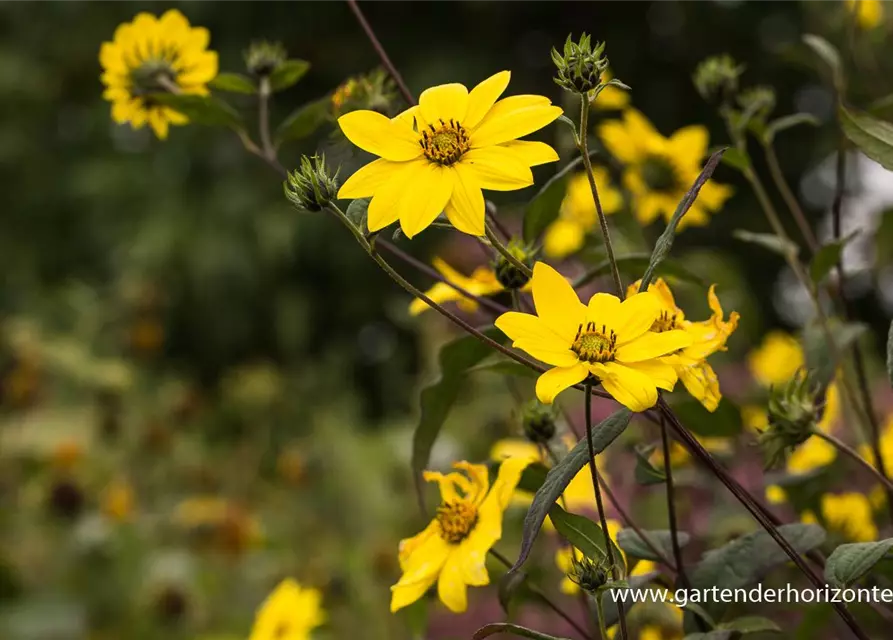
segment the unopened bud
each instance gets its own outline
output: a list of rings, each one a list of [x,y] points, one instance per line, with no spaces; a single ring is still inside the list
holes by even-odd
[[[497,279],[503,287],[508,290],[515,290],[523,288],[529,281],[529,276],[523,271],[499,253],[493,265]],[[507,248],[509,253],[521,263],[530,266],[532,253],[518,242],[512,239]]]
[[[554,405],[546,405],[536,400],[525,406],[522,415],[522,425],[524,434],[527,439],[534,443],[541,444],[546,444],[553,438],[556,432]]]
[[[337,197],[337,170],[334,175],[330,176],[325,163],[325,157],[315,155],[311,158],[302,156],[300,168],[290,173],[284,186],[286,197],[300,210],[312,212],[317,212],[321,210]]]
[[[287,60],[287,52],[284,46],[280,42],[259,41],[252,44],[244,54],[245,63],[249,72],[256,77],[266,77],[270,75]]]
[[[732,97],[738,90],[738,80],[745,67],[737,65],[733,58],[728,55],[721,55],[707,58],[698,65],[694,74],[693,79],[696,88],[703,98],[709,100],[718,94],[722,97]]]
[[[584,95],[597,88],[602,82],[602,75],[608,66],[608,59],[604,55],[605,43],[597,43],[593,50],[590,36],[583,33],[578,42],[574,42],[569,35],[564,45],[563,54],[559,53],[554,47],[551,52],[552,60],[558,70],[554,81],[564,89],[571,92]]]
[[[595,593],[608,582],[608,573],[604,566],[586,557],[579,559],[575,557],[572,561],[572,566],[571,570],[568,574],[568,578],[577,585],[584,591],[591,593]]]
[[[821,390],[816,384],[812,383],[808,374],[800,370],[783,388],[772,388],[768,406],[769,426],[760,436],[759,441],[765,452],[767,464],[771,466],[783,460],[787,452],[802,444],[813,434],[821,412]]]

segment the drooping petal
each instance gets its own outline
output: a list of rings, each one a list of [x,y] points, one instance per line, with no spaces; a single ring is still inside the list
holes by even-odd
[[[423,479],[427,482],[437,482],[440,493],[442,502],[451,502],[463,497],[457,490],[467,488],[466,478],[460,474],[455,472],[446,474],[434,471],[426,470],[423,473]]]
[[[495,326],[513,340],[513,346],[522,349],[537,359],[552,365],[563,367],[573,366],[577,361],[577,356],[570,348],[571,342],[564,339],[559,335],[539,317],[529,314],[517,312],[508,312],[501,315],[495,322]]]
[[[660,299],[648,290],[626,298],[619,306],[612,325],[617,335],[617,342],[620,347],[648,331],[662,311]]]
[[[338,192],[338,199],[352,199],[370,197],[374,195],[376,191],[390,179],[394,173],[400,170],[405,165],[382,158],[379,158],[362,167],[353,173],[342,185]]]
[[[657,402],[657,389],[655,383],[646,374],[629,367],[613,362],[591,365],[592,372],[600,378],[604,389],[616,400],[632,411],[639,412],[649,409]]]
[[[466,115],[468,108],[469,96],[467,88],[463,84],[451,83],[429,88],[422,92],[419,98],[419,108],[422,116],[429,123],[437,125],[440,120],[447,122],[451,120],[457,123],[462,122]]]
[[[562,108],[547,103],[515,109],[500,108],[501,104],[513,98],[507,98],[497,102],[471,136],[471,144],[473,148],[477,148],[500,144],[512,140],[520,138],[540,129],[557,119],[562,113]]]
[[[423,532],[412,538],[401,541],[398,555],[403,573],[398,583],[391,587],[392,597],[390,609],[394,612],[416,601],[433,585],[448,559],[451,549],[450,545],[440,536],[438,523],[434,520]]]
[[[669,391],[673,390],[677,381],[678,377],[676,369],[663,359],[657,359],[639,362],[622,363],[625,367],[646,374],[656,387]]]
[[[556,367],[544,373],[537,379],[536,386],[536,394],[539,400],[545,404],[551,404],[559,393],[567,388],[583,381],[589,373],[587,366],[583,363],[579,363],[568,367]]]
[[[393,161],[407,161],[417,158],[422,155],[422,148],[416,135],[409,129],[393,122],[385,116],[377,112],[365,110],[359,110],[345,114],[338,119],[338,124],[347,138],[355,145],[368,152]]]
[[[523,163],[530,167],[552,162],[558,161],[559,157],[556,151],[546,143],[537,141],[511,140],[498,146],[508,149],[513,152],[516,157]]]
[[[615,354],[617,360],[623,362],[639,362],[666,355],[690,345],[692,341],[691,334],[681,330],[673,330],[659,333],[648,331],[618,347]]]
[[[466,498],[478,505],[484,501],[490,486],[489,481],[489,471],[487,465],[477,464],[473,464],[466,461],[460,461],[453,464],[454,468],[464,472],[470,481],[469,488],[466,492]]]
[[[485,203],[481,189],[476,180],[473,169],[461,163],[457,163],[451,168],[454,173],[454,183],[452,195],[445,211],[450,222],[460,231],[477,236],[485,235]]]
[[[399,217],[402,230],[410,239],[430,225],[444,209],[452,194],[454,172],[448,168],[434,163],[425,163],[419,162],[404,185],[404,192],[399,202]]]
[[[539,318],[556,334],[561,337],[567,348],[573,343],[579,326],[584,320],[586,313],[586,309],[579,299],[575,291],[566,278],[549,265],[543,262],[537,262],[533,269],[532,287],[534,304]]]
[[[712,367],[706,361],[702,361],[696,365],[676,368],[678,375],[689,394],[697,400],[710,412],[715,411],[718,406],[721,396],[718,379]]]
[[[708,131],[703,125],[692,125],[681,128],[671,135],[670,144],[674,158],[679,164],[694,166],[699,166],[702,159],[706,153],[708,142]]]
[[[381,185],[377,187],[367,210],[367,225],[370,232],[377,231],[395,222],[399,216],[399,203],[404,194],[406,182],[414,175],[414,169],[417,165],[425,163],[424,159],[413,162],[402,163],[392,175]]]
[[[468,106],[466,115],[462,123],[465,128],[470,130],[475,128],[487,114],[501,94],[505,91],[510,80],[510,71],[501,71],[491,76],[474,87],[468,95]]]
[[[470,171],[478,185],[484,189],[500,191],[510,191],[524,188],[533,184],[533,175],[528,165],[522,163],[510,150],[496,146],[479,149],[473,149],[464,154],[458,164],[464,165],[465,169]]]

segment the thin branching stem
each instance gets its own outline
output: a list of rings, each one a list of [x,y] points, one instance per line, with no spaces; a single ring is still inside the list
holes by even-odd
[[[514,267],[529,278],[533,276],[532,270],[525,264],[515,256],[511,252],[502,242],[497,236],[490,224],[486,222],[485,227],[486,236],[495,250]]]
[[[684,587],[692,588],[685,570],[679,539],[678,524],[675,503],[675,488],[672,469],[669,434],[666,425],[665,418],[661,416],[660,423],[663,453],[669,528],[670,528],[671,544],[677,573]]]
[[[766,142],[762,145],[772,180],[784,200],[802,235],[811,254],[815,254],[819,249],[819,244],[813,231],[798,201],[788,183],[780,166],[774,146],[771,142]]]
[[[813,434],[831,444],[842,453],[859,464],[864,469],[871,473],[874,478],[881,482],[884,487],[887,491],[893,490],[893,483],[876,468],[861,456],[858,452],[838,438],[826,432],[815,430]]]

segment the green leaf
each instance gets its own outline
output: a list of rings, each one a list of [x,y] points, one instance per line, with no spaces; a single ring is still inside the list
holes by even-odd
[[[517,490],[525,491],[531,493],[536,493],[544,483],[549,469],[541,463],[533,463],[524,469],[520,480],[517,486]]]
[[[781,117],[770,122],[767,126],[764,135],[764,140],[767,144],[773,142],[775,136],[779,133],[793,127],[803,124],[807,124],[818,127],[820,124],[819,120],[811,114],[805,113],[796,113]]]
[[[498,374],[496,375],[522,377],[534,379],[541,375],[536,371],[519,363],[511,361],[498,361],[493,363],[481,365],[469,371],[475,373],[481,372]]]
[[[270,75],[269,79],[271,88],[274,92],[286,89],[297,83],[306,73],[310,67],[310,63],[304,60],[292,59],[284,62]]]
[[[833,241],[821,247],[812,258],[809,268],[811,278],[817,284],[821,282],[839,262],[845,245],[857,235],[859,231],[856,231],[843,238]]]
[[[887,348],[887,356],[886,361],[888,377],[892,387],[893,385],[893,320],[888,331]]]
[[[839,53],[835,47],[822,37],[812,34],[804,34],[803,39],[804,43],[812,49],[823,61],[830,68],[833,85],[840,96],[843,92],[844,80],[843,65]]]
[[[523,565],[530,553],[534,542],[541,529],[546,516],[574,477],[588,462],[589,458],[587,441],[584,437],[576,445],[561,461],[550,469],[542,485],[535,495],[524,521],[521,545],[518,558],[511,570],[516,571]],[[632,414],[628,409],[620,409],[593,428],[593,448],[596,454],[601,452],[625,430],[631,420]]]
[[[609,628],[614,625],[619,621],[619,611],[614,596],[611,595],[610,590],[606,590],[602,595],[602,604],[605,620],[605,626]],[[657,572],[650,572],[646,574],[628,577],[627,581],[627,586],[617,586],[614,590],[626,590],[641,589],[645,587],[656,578],[660,574]],[[627,595],[626,610],[628,612],[631,605],[631,599]]]
[[[698,604],[693,602],[686,602],[684,607],[680,606],[683,610],[690,612],[701,619],[707,625],[709,629],[713,629],[717,626],[715,621],[705,609]]]
[[[719,629],[737,631],[743,635],[755,633],[781,633],[782,631],[776,623],[769,619],[759,616],[743,616],[719,625]]]
[[[842,105],[837,112],[842,130],[849,140],[854,144],[867,156],[889,170],[893,170],[893,125],[867,114],[848,110]]]
[[[846,587],[853,583],[864,575],[876,564],[882,559],[893,546],[893,537],[875,542],[853,543],[838,546],[827,559],[824,575],[827,582],[836,587]]]
[[[727,630],[713,630],[706,632],[700,632],[689,634],[684,637],[684,640],[732,640],[740,635],[737,631]]]
[[[652,549],[635,530],[624,528],[617,533],[617,543],[628,555],[638,558],[656,561],[661,560]],[[665,558],[673,558],[673,552],[671,532],[667,530],[643,530],[642,533],[652,546],[660,551]],[[678,536],[680,547],[684,547],[691,541],[691,536],[687,532],[679,531]]]
[[[684,395],[682,400],[673,402],[672,407],[680,419],[688,428],[699,436],[712,437],[728,437],[740,434],[743,430],[743,423],[740,408],[728,398],[723,397],[714,412],[709,412],[698,400]]]
[[[576,125],[571,119],[564,115],[560,115],[556,121],[561,122],[566,125],[576,134]]]
[[[493,353],[492,349],[473,336],[464,336],[447,344],[441,349],[438,357],[440,376],[435,382],[425,387],[420,393],[421,417],[413,435],[412,461],[411,465],[418,495],[422,496],[421,481],[421,474],[429,462],[430,453],[452,406],[458,397],[465,372]],[[483,332],[495,340],[501,341],[504,337],[502,333],[492,327]]]
[[[510,623],[490,623],[482,627],[476,631],[472,638],[474,640],[480,640],[498,634],[512,634],[518,637],[529,638],[535,640],[570,640],[565,637],[558,637],[532,630],[522,626]]]
[[[242,118],[230,105],[218,98],[210,95],[204,96],[185,94],[176,94],[164,93],[162,94],[153,94],[153,100],[171,108],[184,115],[193,123],[208,126],[226,126],[237,130],[242,128]]]
[[[805,327],[802,338],[804,348],[805,368],[813,374],[815,381],[822,385],[827,385],[833,380],[835,373],[835,363],[824,331],[819,323],[814,321]],[[829,321],[831,334],[835,341],[838,350],[843,353],[862,335],[869,329],[866,325],[859,323],[843,323],[831,317]]]
[[[773,234],[759,233],[755,233],[744,230],[733,230],[733,236],[740,240],[761,246],[780,255],[792,258],[796,257],[799,252],[799,248],[794,243],[781,238]]]
[[[306,104],[293,111],[278,127],[275,138],[277,146],[286,141],[303,139],[311,135],[323,124],[328,120],[330,100],[328,96]]]
[[[655,274],[656,269],[669,253],[673,243],[676,228],[679,222],[695,201],[701,188],[711,177],[725,150],[721,149],[712,154],[699,175],[680,202],[665,230],[658,239],[653,250],[648,268],[643,276],[640,287],[642,291],[647,290]]]
[[[562,536],[574,547],[582,552],[584,556],[596,562],[603,561],[607,556],[607,544],[611,545],[611,551],[616,564],[622,567],[624,563],[622,553],[610,536],[605,534],[600,526],[586,517],[566,512],[557,502],[552,507],[549,512],[550,519],[558,533]]]
[[[504,574],[499,581],[498,590],[498,600],[503,611],[508,615],[510,612],[510,605],[515,596],[523,592],[527,575],[523,571]]]
[[[637,461],[634,473],[634,477],[638,483],[647,486],[656,484],[660,484],[666,481],[666,476],[663,470],[658,468],[651,463],[649,459],[651,452],[655,449],[654,445],[641,448],[636,448],[635,452]]]
[[[371,199],[367,198],[359,198],[351,201],[344,213],[354,226],[365,234],[367,227],[367,211]]]
[[[736,148],[727,149],[722,158],[722,162],[727,165],[740,171],[745,171],[751,167],[751,161],[747,152]]]
[[[582,156],[568,163],[557,173],[549,179],[533,197],[528,204],[525,211],[523,223],[523,238],[526,243],[533,244],[550,224],[557,218],[571,172],[577,169],[582,163]]]
[[[251,78],[237,73],[220,73],[209,83],[211,87],[218,90],[246,94],[252,95],[257,93],[257,88]]]
[[[656,275],[697,285],[706,289],[708,285],[703,279],[678,261],[665,259],[656,270]],[[643,273],[649,265],[651,256],[647,254],[635,254],[617,258],[618,269],[623,273],[638,279],[639,274]],[[610,261],[605,260],[588,270],[572,284],[576,288],[585,285],[597,277],[611,273],[611,265]]]

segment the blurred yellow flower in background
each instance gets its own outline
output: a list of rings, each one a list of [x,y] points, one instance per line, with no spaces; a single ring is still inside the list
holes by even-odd
[[[226,499],[214,496],[199,496],[183,500],[177,507],[174,514],[174,522],[220,550],[232,554],[239,554],[261,542],[263,537],[260,521],[243,507]]]
[[[597,225],[597,213],[587,175],[583,173],[572,176],[568,183],[567,191],[561,205],[558,218],[546,229],[543,240],[543,252],[548,258],[561,259],[576,252],[583,247],[586,234]],[[621,193],[610,185],[608,170],[602,167],[594,167],[593,172],[603,212],[607,215],[617,212],[624,205]],[[626,95],[622,90],[616,90]]]
[[[287,578],[281,582],[262,604],[257,612],[249,640],[309,640],[311,631],[325,622],[326,617],[322,607],[322,595],[317,589],[303,587],[293,579]]]
[[[180,125],[188,123],[187,117],[177,111],[152,101],[151,94],[171,91],[187,94],[204,95],[208,93],[207,85],[218,73],[218,57],[216,52],[207,50],[210,34],[206,28],[192,27],[180,11],[171,8],[159,18],[147,13],[139,13],[132,22],[120,25],[115,32],[113,41],[102,43],[99,59],[103,69],[101,79],[106,88],[102,97],[112,103],[112,118],[117,124],[128,122],[137,130],[148,123],[160,139],[167,138],[169,124]]]
[[[470,293],[482,297],[497,294],[506,289],[499,281],[494,270],[486,266],[478,266],[469,277],[460,273],[440,258],[434,258],[431,263],[437,271],[449,281],[461,287]],[[469,313],[477,311],[479,305],[476,301],[468,298],[454,288],[443,282],[439,282],[424,293],[433,301],[440,304],[455,301],[460,309]],[[415,316],[429,309],[428,304],[416,297],[409,306],[409,311],[411,315]]]
[[[121,522],[129,519],[133,512],[135,503],[135,498],[132,486],[126,481],[120,480],[111,483],[106,487],[102,495],[101,502],[101,511],[110,519]]]
[[[605,110],[620,110],[628,106],[630,100],[630,96],[628,91],[615,86],[606,86],[599,94],[596,100],[592,104],[596,109]],[[606,69],[601,75],[600,79],[602,83],[607,83],[614,77],[610,69]]]
[[[557,161],[558,154],[546,143],[517,140],[542,128],[560,116],[562,111],[545,97],[533,95],[516,95],[497,101],[509,84],[510,71],[502,71],[481,82],[469,92],[464,85],[456,83],[434,86],[422,92],[418,105],[391,119],[377,112],[366,110],[353,111],[340,117],[338,123],[345,136],[358,147],[380,157],[354,173],[340,188],[337,197],[350,199],[372,197],[367,213],[368,231],[377,231],[399,220],[403,232],[411,238],[426,228],[443,212],[455,228],[465,233],[479,236],[485,233],[485,208],[482,190],[511,191],[533,185],[532,166]]]
[[[667,138],[660,134],[642,113],[633,108],[623,112],[622,120],[613,120],[602,124],[598,131],[609,152],[625,165],[623,182],[633,195],[635,216],[643,224],[649,224],[661,215],[669,222],[678,204],[700,173],[702,159],[707,154],[708,134],[706,127],[698,125],[683,127]],[[679,223],[678,230],[691,226],[706,226],[709,222],[709,214],[717,212],[732,194],[732,188],[711,181],[703,185],[695,202]]]
[[[442,500],[435,518],[421,533],[400,542],[398,558],[403,575],[392,588],[391,612],[395,612],[421,598],[436,581],[439,599],[453,612],[464,612],[467,607],[467,586],[483,586],[489,584],[489,576],[485,564],[488,551],[502,536],[502,519],[523,471],[535,459],[527,457],[512,457],[501,463],[495,483],[490,486],[487,466],[461,462],[454,463],[453,467],[458,470],[447,474],[429,471],[424,472],[425,481],[438,482]]]
[[[855,542],[866,542],[878,540],[878,530],[873,518],[872,506],[868,497],[861,493],[853,493],[839,494],[824,494],[821,498],[821,513],[828,528],[840,534],[850,541]],[[803,514],[801,521],[808,523],[816,523],[817,519],[812,512],[808,511]]]
[[[877,27],[882,23],[884,15],[883,3],[879,0],[846,0],[846,5],[850,12],[854,14],[858,25],[863,29],[872,29]]]
[[[762,343],[748,354],[747,359],[748,365],[752,374],[758,383],[765,387],[787,383],[804,364],[804,356],[802,347],[795,337],[782,331],[770,331],[763,339]]]

